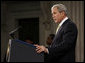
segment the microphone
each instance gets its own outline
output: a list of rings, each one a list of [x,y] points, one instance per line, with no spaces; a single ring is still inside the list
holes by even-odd
[[[9,33],[9,34],[14,40],[14,33],[21,28],[23,27],[20,26],[18,27],[12,31],[10,32]]]

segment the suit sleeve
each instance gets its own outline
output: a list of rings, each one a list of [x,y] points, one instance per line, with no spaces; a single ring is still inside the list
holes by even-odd
[[[58,57],[63,55],[70,50],[72,49],[70,48],[74,48],[76,43],[77,33],[77,29],[75,25],[73,24],[68,24],[70,25],[66,25],[63,29],[62,35],[62,39],[58,38],[61,40],[63,40],[58,44],[54,44],[57,46],[53,46],[48,48],[49,52],[50,57],[51,56],[55,56]]]

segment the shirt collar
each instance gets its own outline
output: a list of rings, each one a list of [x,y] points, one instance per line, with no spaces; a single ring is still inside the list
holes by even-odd
[[[65,17],[60,23],[59,26],[61,26],[68,18],[69,17]]]

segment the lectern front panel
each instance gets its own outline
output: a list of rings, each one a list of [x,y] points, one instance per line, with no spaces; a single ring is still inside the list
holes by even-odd
[[[35,50],[36,47],[31,44],[25,42],[20,40],[12,40],[11,44],[10,53],[10,61],[8,62],[44,62],[44,54],[42,53],[38,54]]]

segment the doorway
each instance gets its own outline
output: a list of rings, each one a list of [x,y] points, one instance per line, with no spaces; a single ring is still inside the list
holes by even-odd
[[[19,22],[19,26],[23,27],[21,29],[20,31],[19,29],[19,39],[23,41],[25,41],[27,39],[31,40],[31,42],[32,40],[34,44],[39,44],[39,18],[25,18],[23,19],[19,19],[18,22]]]

